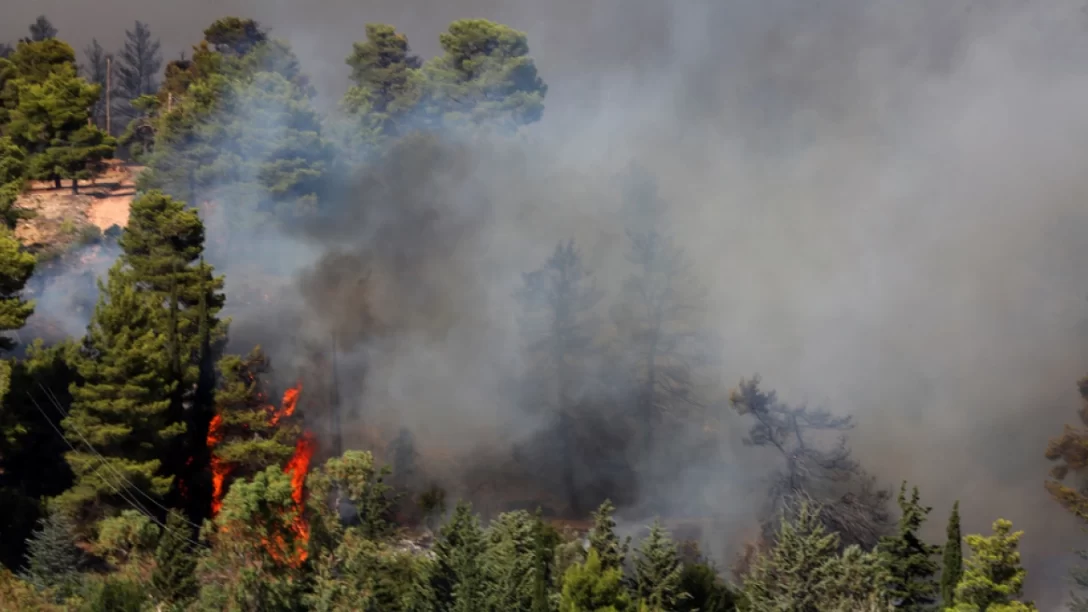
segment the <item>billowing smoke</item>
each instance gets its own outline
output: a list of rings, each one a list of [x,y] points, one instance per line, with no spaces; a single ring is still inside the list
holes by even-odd
[[[1028,531],[1023,543],[1031,593],[1044,606],[1065,591],[1060,570],[1078,528],[1044,493],[1042,448],[1075,411],[1075,382],[1088,366],[1086,350],[1088,182],[1081,167],[1088,151],[1085,15],[1079,3],[824,0],[498,3],[466,1],[421,9],[408,2],[366,8],[328,0],[289,7],[284,3],[237,5],[207,15],[186,6],[187,19],[130,13],[152,24],[188,24],[166,38],[180,49],[223,10],[251,15],[291,41],[330,102],[344,85],[342,60],[367,21],[387,21],[403,28],[422,55],[434,54],[436,34],[452,19],[482,15],[524,29],[550,91],[544,120],[517,140],[406,142],[334,203],[327,224],[232,239],[277,269],[263,305],[231,299],[235,343],[269,345],[280,369],[328,370],[335,340],[344,445],[388,444],[373,432],[410,431],[426,470],[453,488],[470,488],[466,469],[483,470],[486,481],[533,487],[511,464],[512,447],[539,439],[546,427],[514,409],[523,353],[513,293],[525,272],[541,266],[559,240],[575,238],[589,267],[612,298],[628,272],[619,178],[632,161],[654,174],[673,231],[709,294],[704,324],[722,339],[721,389],[756,371],[788,401],[818,404],[857,416],[850,443],[866,467],[891,486],[909,478],[935,508],[932,525],[937,538],[953,499],[960,499],[967,531],[985,531],[998,515]],[[695,497],[741,525],[749,516],[767,457],[737,444],[746,423],[727,414],[721,460],[700,462],[666,482],[635,479],[633,507],[662,494],[679,508]],[[79,46],[78,15],[57,10],[54,23]],[[47,5],[22,3],[10,22],[27,22]],[[248,275],[232,261],[215,261],[229,279]],[[108,3],[95,3],[95,14],[115,16]],[[717,541],[737,544],[731,532]]]

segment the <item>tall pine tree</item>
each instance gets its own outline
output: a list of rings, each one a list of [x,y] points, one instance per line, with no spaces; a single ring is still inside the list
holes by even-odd
[[[82,382],[72,385],[73,404],[62,424],[66,435],[75,448],[66,457],[75,477],[74,486],[59,497],[61,502],[81,518],[94,519],[131,504],[131,496],[161,503],[174,484],[174,476],[163,463],[185,430],[185,424],[171,415],[171,397],[177,385],[170,374],[166,335],[160,330],[158,306],[146,293],[139,291],[119,261],[110,271],[106,283],[99,282],[100,297],[81,349],[77,367]]]
[[[897,603],[897,608],[919,612],[931,609],[937,598],[937,585],[933,579],[938,567],[933,558],[940,548],[927,544],[921,540],[918,532],[931,509],[921,505],[918,489],[914,488],[909,500],[906,495],[906,481],[901,486],[897,502],[902,512],[895,535],[882,537],[878,546],[880,558],[888,573],[889,579],[887,586],[888,593]]]
[[[946,540],[943,552],[941,577],[940,582],[942,604],[946,607],[952,607],[955,602],[955,589],[963,574],[963,562],[962,551],[963,537],[961,531],[958,499],[953,506],[947,527]]]
[[[187,435],[177,440],[168,456],[167,473],[181,476],[179,495],[185,496],[191,519],[199,523],[209,506],[210,481],[206,473],[209,459],[206,443],[209,424],[214,412],[214,366],[225,340],[227,323],[217,318],[225,300],[222,290],[224,278],[214,276],[213,269],[203,261],[204,227],[196,211],[158,191],[143,193],[131,203],[129,223],[120,240],[125,273],[136,289],[157,306],[149,325],[164,337],[167,366],[166,380],[171,383],[169,414],[171,421],[185,423]]]

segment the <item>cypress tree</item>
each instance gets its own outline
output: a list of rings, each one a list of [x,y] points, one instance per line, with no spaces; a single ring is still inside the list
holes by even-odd
[[[197,555],[190,544],[191,530],[183,516],[175,510],[171,510],[168,515],[165,528],[161,534],[155,553],[155,565],[151,578],[151,587],[158,601],[174,604],[183,604],[193,599],[199,590],[195,574]]]
[[[539,508],[534,518],[533,582],[531,606],[531,612],[550,612],[551,608],[549,597],[550,569],[552,557],[549,544],[546,540],[544,522]]]
[[[958,499],[954,504],[947,528],[946,542],[943,553],[941,578],[940,583],[942,604],[946,607],[952,607],[955,602],[955,589],[963,574],[962,537],[958,505]]]
[[[913,489],[911,497],[906,498],[906,482],[903,482],[897,500],[902,513],[898,526],[898,531],[895,535],[882,537],[878,546],[879,555],[890,579],[887,587],[889,595],[898,602],[898,608],[906,610],[928,610],[937,601],[937,585],[932,579],[939,568],[933,558],[937,553],[940,547],[928,545],[919,538],[918,532],[931,508],[922,506],[917,487]]]
[[[680,601],[689,597],[687,593],[682,592],[680,587],[682,570],[675,545],[659,521],[654,522],[647,537],[640,546],[635,564],[635,582],[639,599],[652,611],[661,612],[674,610]]]

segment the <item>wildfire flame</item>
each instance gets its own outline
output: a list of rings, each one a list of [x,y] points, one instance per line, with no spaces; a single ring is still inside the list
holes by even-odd
[[[265,548],[276,561],[296,568],[309,558],[306,548],[309,538],[309,524],[304,520],[305,482],[312,458],[316,450],[316,441],[311,432],[305,431],[296,443],[295,451],[284,467],[284,473],[290,475],[292,488],[293,517],[289,528],[294,537],[294,550],[289,550],[283,534],[275,534],[261,541]],[[210,461],[212,473],[212,517],[216,516],[221,508],[227,477],[235,466],[215,456],[214,451]],[[299,384],[285,391],[280,408],[268,404],[263,408],[268,414],[268,424],[273,427],[278,425],[283,418],[291,417],[295,412],[303,386]],[[216,414],[209,424],[207,443],[212,450],[222,442],[225,436],[222,416]]]
[[[209,423],[207,442],[209,449],[213,449],[213,453],[210,462],[213,489],[212,493],[211,512],[212,517],[216,516],[221,509],[222,501],[226,488],[226,479],[235,468],[235,466],[221,459],[214,454],[214,448],[222,442],[225,435],[222,415],[216,414]],[[292,416],[296,409],[302,388],[301,382],[285,392],[279,409],[271,404],[263,406],[268,415],[268,424],[273,427],[277,426],[282,419]],[[305,481],[305,469],[300,480]]]

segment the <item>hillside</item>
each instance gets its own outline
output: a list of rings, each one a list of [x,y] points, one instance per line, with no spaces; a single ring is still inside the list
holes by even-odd
[[[57,190],[51,182],[33,182],[17,203],[17,207],[34,213],[33,218],[21,221],[16,229],[16,236],[27,248],[48,259],[62,254],[74,246],[89,242],[114,225],[122,227],[127,223],[130,204],[135,192],[135,178],[142,168],[127,165],[118,160],[111,160],[106,171],[91,182],[80,184],[79,194],[73,194],[69,183]]]

